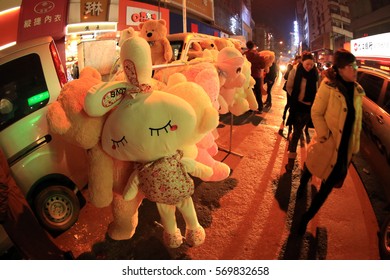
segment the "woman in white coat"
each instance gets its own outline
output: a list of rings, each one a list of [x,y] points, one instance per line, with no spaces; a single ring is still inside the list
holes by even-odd
[[[299,234],[304,234],[308,223],[314,217],[325,201],[333,188],[340,188],[343,184],[345,178],[353,155],[359,151],[360,145],[360,135],[362,124],[362,99],[364,95],[364,89],[356,82],[357,74],[357,67],[355,55],[344,49],[339,49],[334,55],[334,60],[333,67],[326,71],[326,79],[322,81],[315,98],[311,111],[311,115],[316,133],[308,147],[308,152],[297,195],[298,200],[305,194],[308,182],[313,175],[323,180],[319,192],[315,195],[309,208],[303,216],[298,229]]]

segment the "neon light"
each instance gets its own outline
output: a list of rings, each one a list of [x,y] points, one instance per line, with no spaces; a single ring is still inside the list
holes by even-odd
[[[16,41],[15,41],[8,43],[4,45],[0,46],[0,51],[10,47],[16,45]]]
[[[0,16],[2,16],[6,14],[14,12],[20,9],[20,6],[16,6],[18,7],[14,7],[6,10],[0,11]]]
[[[28,105],[31,106],[32,106],[41,102],[45,100],[49,99],[49,92],[47,91],[40,93],[33,96],[29,98],[28,99]]]

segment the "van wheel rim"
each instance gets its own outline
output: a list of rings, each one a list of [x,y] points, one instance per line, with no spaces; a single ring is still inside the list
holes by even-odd
[[[56,223],[64,222],[67,219],[71,216],[72,210],[72,205],[70,201],[66,198],[62,196],[56,195],[58,196],[53,196],[47,199],[44,208],[45,206],[44,211],[49,221]]]

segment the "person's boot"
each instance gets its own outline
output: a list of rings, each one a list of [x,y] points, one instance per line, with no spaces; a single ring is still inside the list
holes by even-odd
[[[282,136],[283,136],[284,126],[284,120],[283,120],[279,128],[278,134]]]
[[[296,154],[297,156],[296,152],[288,152],[288,162],[285,167],[287,172],[291,172],[293,169],[295,162]]]
[[[306,127],[305,132],[306,143],[309,144],[311,140],[310,134],[308,128],[307,129]]]
[[[301,173],[300,184],[297,190],[296,197],[297,201],[298,200],[302,198],[306,195],[309,184],[310,183],[311,183],[312,174],[310,172],[307,168],[306,163]]]

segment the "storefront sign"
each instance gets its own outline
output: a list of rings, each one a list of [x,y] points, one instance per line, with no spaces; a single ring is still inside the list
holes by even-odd
[[[390,58],[390,33],[384,33],[382,34],[374,35],[351,40],[351,51],[356,57],[373,58]]]
[[[108,0],[90,1],[92,0],[81,0],[80,3],[80,21],[83,22],[98,22],[107,21],[109,2]]]
[[[90,22],[92,23],[87,23],[71,24],[67,25],[66,30],[66,34],[86,34],[94,32],[103,32],[116,31],[117,29],[117,23],[109,22]]]
[[[148,20],[158,20],[158,13],[154,11],[146,10],[141,8],[131,7],[127,7],[126,25],[131,26],[137,26],[140,22],[144,22]]]
[[[167,9],[156,6],[138,2],[134,1],[120,0],[119,5],[118,30],[122,30],[129,27],[133,27],[138,31],[138,25],[142,22],[153,19],[154,20],[164,19],[167,24],[167,30],[169,30],[169,10]]]
[[[211,20],[214,20],[214,0],[186,0],[186,5],[187,11],[197,15],[203,18]],[[165,2],[181,8],[183,7],[183,0],[162,0],[162,2]]]
[[[56,39],[64,37],[65,33],[65,28],[67,17],[68,0],[45,1],[39,0],[23,0],[21,6],[18,28],[18,42],[24,41],[42,36],[49,35]]]

